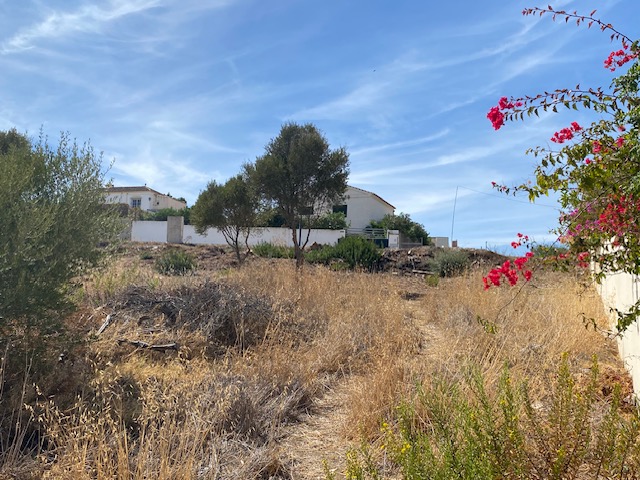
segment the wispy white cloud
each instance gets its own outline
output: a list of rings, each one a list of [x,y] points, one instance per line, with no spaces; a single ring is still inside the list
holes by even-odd
[[[204,185],[213,178],[219,179],[221,176],[219,170],[214,170],[206,172],[194,166],[186,158],[176,158],[170,153],[161,153],[158,148],[153,148],[149,145],[145,145],[132,155],[120,155],[113,165],[111,173],[118,178],[127,178],[130,182],[140,184],[147,184],[156,190],[170,192],[175,196],[182,196],[188,199],[191,203],[195,200],[194,195],[194,185]]]
[[[414,174],[422,171],[459,163],[477,161],[487,157],[495,153],[495,149],[488,147],[470,147],[454,153],[443,154],[436,156],[434,160],[407,164],[391,164],[389,167],[371,170],[362,171],[358,171],[351,174],[351,181],[357,184],[371,184],[377,182],[375,180],[384,179],[388,182],[390,178],[397,177],[406,177],[407,174]],[[393,160],[398,160],[395,156]]]
[[[4,42],[0,51],[5,54],[17,52],[33,48],[37,42],[49,39],[64,37],[79,32],[97,32],[102,25],[125,16],[141,12],[158,6],[162,0],[113,0],[103,8],[93,5],[84,5],[75,11],[63,12],[53,11],[47,15],[45,19],[24,29],[5,42]]]
[[[444,137],[450,133],[450,129],[446,128],[434,134],[415,139],[389,143],[380,145],[375,145],[353,149],[350,150],[350,155],[354,157],[360,155],[383,151],[393,149],[402,149],[407,147],[419,145],[433,141]]]
[[[2,44],[0,48],[0,54],[9,54],[31,49],[38,44],[43,44],[48,40],[68,37],[78,33],[99,33],[105,25],[127,16],[139,14],[161,7],[174,5],[181,8],[175,13],[184,16],[204,9],[219,8],[231,4],[233,0],[214,0],[207,2],[176,2],[172,0],[109,0],[102,6],[91,3],[82,4],[76,10],[66,11],[49,10],[44,19],[24,28]]]
[[[346,94],[322,104],[293,113],[287,118],[294,119],[307,119],[320,120],[340,118],[369,107],[378,101],[382,96],[386,88],[390,85],[389,82],[380,82],[376,83],[368,83],[357,87],[353,90]]]

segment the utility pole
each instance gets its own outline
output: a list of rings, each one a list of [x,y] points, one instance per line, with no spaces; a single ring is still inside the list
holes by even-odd
[[[454,227],[455,215],[456,207],[458,192],[459,187],[457,185],[454,200],[453,211],[452,218],[451,237],[451,245],[453,245],[454,237],[453,239],[454,231]]]

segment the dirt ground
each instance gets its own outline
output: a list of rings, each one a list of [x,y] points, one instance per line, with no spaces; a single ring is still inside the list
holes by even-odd
[[[237,259],[229,247],[217,245],[168,244],[156,243],[130,243],[123,248],[131,258],[140,258],[143,262],[151,264],[164,252],[171,249],[179,249],[189,252],[195,257],[199,270],[211,272],[231,268],[238,265]],[[429,246],[423,246],[406,249],[386,249],[382,252],[380,264],[381,271],[404,275],[422,275],[431,273],[433,261],[438,251],[442,251],[445,249]],[[460,249],[468,254],[471,268],[480,267],[493,267],[501,264],[508,258],[503,255],[488,250],[478,249]]]

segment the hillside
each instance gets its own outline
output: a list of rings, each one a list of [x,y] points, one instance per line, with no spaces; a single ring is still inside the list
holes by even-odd
[[[161,276],[152,267],[167,245],[129,245],[105,267],[84,279],[80,309],[67,319],[68,328],[84,341],[49,351],[47,358],[55,367],[51,374],[34,379],[39,389],[28,388],[22,402],[28,404],[34,415],[30,428],[42,442],[43,452],[33,457],[17,455],[4,462],[1,473],[22,478],[105,478],[317,479],[333,472],[341,479],[348,448],[364,443],[378,444],[382,422],[393,418],[398,404],[436,376],[458,381],[471,364],[483,374],[489,390],[494,389],[506,364],[514,381],[526,379],[536,402],[548,403],[562,354],[566,354],[572,373],[585,379],[594,354],[599,362],[599,402],[607,403],[616,383],[622,385],[624,399],[630,395],[630,383],[618,358],[614,341],[584,325],[583,316],[590,317],[602,326],[604,310],[595,290],[580,286],[573,275],[541,271],[525,288],[482,290],[481,269],[428,284],[421,274],[406,275],[419,269],[415,252],[398,252],[390,272],[370,274],[307,266],[302,273],[296,272],[291,261],[252,257],[239,269],[230,253],[218,247],[176,247],[195,255],[198,268],[187,276]],[[389,478],[399,473],[395,466],[381,467]],[[413,257],[412,269],[400,267]],[[497,257],[484,260],[490,264],[501,260]]]

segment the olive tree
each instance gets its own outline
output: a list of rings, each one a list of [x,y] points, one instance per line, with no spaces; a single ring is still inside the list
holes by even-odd
[[[304,264],[304,250],[309,240],[309,229],[304,239],[302,233],[302,225],[309,221],[309,217],[325,212],[327,208],[340,201],[344,195],[347,185],[349,156],[344,148],[330,149],[328,142],[313,124],[286,123],[282,127],[279,135],[266,145],[264,155],[257,158],[254,164],[245,165],[245,171],[252,181],[266,206],[274,208],[280,215],[291,230],[297,268]]]
[[[39,140],[34,141],[14,129],[0,134],[0,333],[5,339],[13,333],[34,327],[41,333],[54,324],[57,313],[70,306],[69,296],[73,279],[88,268],[96,265],[104,252],[99,244],[115,238],[121,225],[115,211],[104,205],[104,182],[101,159],[89,144],[80,146],[66,134],[62,134],[56,147],[52,147],[42,135]]]
[[[259,202],[245,175],[240,174],[231,178],[224,184],[219,184],[214,181],[210,182],[205,190],[201,192],[191,212],[191,220],[198,233],[203,234],[209,227],[215,227],[222,233],[228,245],[233,248],[239,263],[243,263],[247,253],[241,254],[242,243],[246,246],[246,252],[249,252],[248,241],[251,229],[256,225]]]

